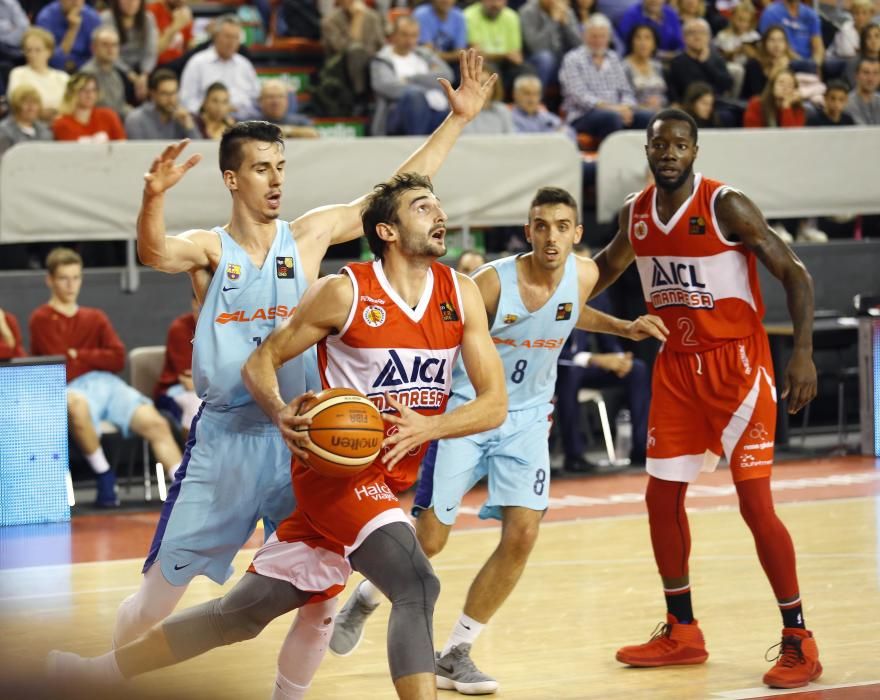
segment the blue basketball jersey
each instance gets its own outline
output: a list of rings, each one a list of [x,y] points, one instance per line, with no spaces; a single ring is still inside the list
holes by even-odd
[[[555,391],[557,360],[565,342],[579,316],[579,300],[578,277],[575,257],[571,254],[566,261],[564,273],[555,291],[542,307],[532,313],[527,310],[520,295],[516,263],[518,256],[511,256],[488,263],[497,272],[500,282],[500,295],[496,313],[490,332],[503,363],[507,381],[508,411],[518,411],[550,403]],[[463,364],[458,362],[453,373],[453,394],[466,399],[473,399],[475,392],[463,368]]]
[[[278,220],[275,239],[261,268],[256,267],[247,254],[222,227],[212,229],[220,235],[222,250],[221,259],[206,293],[195,331],[192,373],[196,392],[209,408],[218,411],[235,411],[256,420],[269,420],[255,402],[243,384],[240,374],[243,364],[258,345],[293,313],[308,285],[306,278],[288,222]],[[282,396],[287,402],[306,390],[319,388],[315,348],[285,363],[277,372]]]

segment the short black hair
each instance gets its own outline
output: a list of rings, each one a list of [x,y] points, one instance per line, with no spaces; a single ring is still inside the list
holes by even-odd
[[[682,110],[674,108],[666,108],[653,115],[647,125],[646,132],[646,136],[649,143],[651,139],[654,125],[657,121],[679,121],[687,123],[689,126],[694,144],[698,143],[698,127],[696,122],[693,117],[686,112]]]
[[[838,79],[832,79],[827,82],[826,87],[826,94],[832,91],[838,91],[847,94],[850,92],[850,88],[845,81]]]
[[[558,187],[546,186],[538,189],[530,204],[529,211],[529,220],[531,220],[531,210],[537,206],[560,204],[570,207],[574,211],[576,224],[578,223],[579,217],[578,205],[573,196],[566,190]]]
[[[659,49],[660,41],[658,31],[652,25],[645,23],[641,23],[634,26],[626,38],[626,55],[632,54],[633,50],[633,45],[635,34],[642,28],[649,30],[653,37],[655,46],[654,54]]]
[[[278,144],[283,150],[284,144],[282,132],[278,126],[266,121],[252,120],[235,123],[225,131],[221,139],[219,150],[219,163],[221,172],[229,171],[237,171],[241,166],[243,159],[241,144],[247,141],[255,141]]]
[[[878,59],[868,56],[862,55],[857,58],[856,65],[856,74],[860,71],[863,65],[867,63],[879,63]]]
[[[410,172],[397,174],[388,181],[375,186],[367,198],[361,215],[363,228],[371,251],[376,259],[380,260],[384,258],[386,243],[378,236],[377,229],[378,224],[394,224],[399,223],[397,210],[401,196],[406,192],[417,189],[427,189],[433,193],[433,184],[428,176]]]
[[[158,68],[151,73],[148,80],[148,86],[149,90],[156,90],[161,83],[170,80],[172,80],[179,84],[178,75],[170,69],[166,68]]]

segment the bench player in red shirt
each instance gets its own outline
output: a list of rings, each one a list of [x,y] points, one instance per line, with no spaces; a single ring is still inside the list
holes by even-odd
[[[652,543],[667,602],[667,624],[648,643],[619,649],[616,660],[632,666],[649,667],[703,663],[709,655],[692,610],[688,566],[690,535],[684,503],[687,486],[703,471],[712,471],[723,453],[728,459],[743,518],[754,536],[758,556],[778,601],[784,624],[778,659],[763,681],[772,687],[800,687],[819,677],[822,670],[813,634],[805,629],[792,538],[774,510],[770,487],[777,405],[775,385],[767,335],[762,326],[763,307],[755,262],[759,259],[784,286],[794,329],[794,351],[783,378],[782,397],[789,400],[789,413],[796,413],[815,397],[817,380],[812,357],[813,288],[810,275],[791,249],[777,237],[755,205],[740,192],[692,171],[698,151],[696,123],[680,110],[663,110],[653,117],[647,129],[646,156],[656,184],[629,198],[621,212],[617,237],[595,258],[601,272],[594,294],[611,284],[634,259],[637,263],[648,311],[661,317],[671,332],[655,364],[647,454],[648,483],[646,497]]]

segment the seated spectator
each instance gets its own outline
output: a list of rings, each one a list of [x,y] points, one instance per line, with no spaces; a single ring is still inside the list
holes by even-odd
[[[579,36],[583,36],[584,26],[592,14],[597,13],[596,0],[569,0],[577,21]],[[609,13],[604,13],[612,22],[614,21]]]
[[[823,64],[825,50],[821,34],[821,27],[819,15],[812,7],[797,0],[775,0],[761,12],[759,30],[763,36],[771,26],[781,26],[787,35],[788,42],[796,57],[793,63],[793,70],[798,71],[817,73]]]
[[[203,139],[220,140],[224,132],[236,122],[231,113],[232,109],[228,91],[224,85],[218,82],[209,86],[206,92],[204,100],[196,116],[196,124]]]
[[[0,361],[3,361],[18,357],[25,357],[25,352],[22,343],[20,328],[16,317],[11,313],[0,308]]]
[[[25,32],[22,41],[22,46],[26,65],[13,68],[9,75],[8,94],[21,85],[29,85],[35,88],[40,94],[42,107],[41,118],[48,122],[54,118],[61,103],[69,77],[67,73],[49,66],[49,59],[54,49],[54,37],[47,31],[39,27],[32,27]]]
[[[695,19],[705,19],[709,24],[713,36],[727,26],[728,22],[726,18],[716,10],[714,2],[708,4],[703,0],[670,0],[670,3],[678,14],[682,27],[688,20]]]
[[[181,454],[167,423],[159,414],[150,400],[132,388],[115,374],[123,369],[125,362],[125,348],[105,313],[98,309],[78,306],[77,301],[82,283],[82,258],[69,248],[55,248],[47,257],[47,284],[51,292],[49,302],[37,308],[29,319],[32,355],[63,355],[67,357],[68,409],[72,437],[97,476],[98,494],[96,506],[113,507],[119,504],[115,491],[115,480],[99,441],[99,425],[101,421],[111,422],[125,436],[135,433],[148,441],[157,460],[172,474],[181,461]]]
[[[193,14],[185,0],[158,0],[147,5],[148,11],[153,15],[158,33],[157,42],[157,65],[164,65],[180,59],[193,42]]]
[[[466,8],[463,13],[466,21],[469,45],[476,48],[486,61],[490,61],[499,74],[507,93],[511,92],[513,82],[516,76],[524,72],[520,18],[518,14],[507,6],[507,0],[478,0]]]
[[[656,59],[657,37],[655,30],[649,25],[636,25],[629,36],[627,44],[628,52],[623,61],[624,70],[633,89],[638,106],[647,110],[656,111],[667,105],[667,88],[660,62]]]
[[[271,79],[263,82],[258,103],[260,112],[257,118],[273,123],[281,127],[284,138],[319,138],[319,133],[312,125],[311,119],[290,109],[291,102],[296,105],[296,96],[281,79]]]
[[[743,126],[747,128],[776,127],[803,127],[806,123],[806,115],[798,89],[797,80],[794,73],[791,69],[783,69],[770,78],[761,95],[750,98],[744,115]]]
[[[850,8],[851,17],[845,21],[837,31],[832,42],[828,48],[829,55],[839,58],[848,59],[855,57],[859,52],[860,46],[860,34],[871,22],[873,14],[873,5],[871,0],[852,0]]]
[[[559,67],[564,54],[581,45],[581,35],[578,30],[577,20],[567,0],[530,0],[519,9],[523,44],[525,48],[528,62],[534,67],[543,85],[557,84]]]
[[[684,48],[682,25],[677,12],[663,0],[643,0],[631,6],[623,16],[617,26],[618,36],[624,42],[628,43],[632,33],[637,26],[646,25],[653,29],[657,38],[657,51],[661,58],[668,59]]]
[[[432,0],[417,6],[413,11],[413,16],[419,23],[420,29],[419,44],[430,49],[451,66],[454,72],[458,70],[458,62],[459,52],[467,48],[467,27],[463,12],[455,4],[454,0]]]
[[[42,107],[39,93],[35,88],[29,85],[20,85],[14,89],[9,98],[11,113],[0,122],[0,156],[13,145],[27,141],[50,141],[54,139],[51,129],[40,118]]]
[[[327,58],[340,57],[345,63],[347,79],[356,99],[360,102],[366,101],[369,90],[369,63],[385,43],[385,34],[381,16],[374,10],[366,6],[363,0],[339,0],[337,7],[324,17],[321,22],[321,38]]]
[[[128,138],[132,140],[179,140],[184,138],[199,139],[200,134],[193,117],[178,101],[178,79],[174,72],[165,68],[159,68],[150,75],[149,86],[149,99],[145,103],[131,111],[125,119],[125,128]]]
[[[682,109],[693,117],[699,128],[717,128],[722,126],[721,121],[715,111],[715,96],[713,88],[708,83],[697,81],[688,86],[682,104]]]
[[[256,102],[259,92],[259,82],[253,64],[238,52],[242,39],[242,24],[235,15],[223,15],[215,21],[212,45],[194,54],[187,63],[182,73],[180,89],[180,101],[186,109],[193,113],[198,111],[204,99],[208,87],[215,82],[222,82],[228,91],[233,115],[238,119],[248,119],[256,113]]]
[[[455,270],[462,274],[470,276],[472,272],[483,266],[486,262],[482,253],[474,249],[467,249],[462,251],[455,265]]]
[[[857,125],[880,125],[880,95],[877,91],[880,86],[880,62],[863,57],[858,64],[855,88],[851,91],[847,104],[847,110]]]
[[[503,89],[499,81],[494,84],[494,93],[491,99],[486,101],[482,109],[465,127],[462,133],[469,135],[482,135],[513,134],[515,130],[510,108],[502,101]],[[484,65],[481,76],[481,83],[485,83],[491,77],[491,73]]]
[[[783,29],[778,26],[772,26],[765,31],[758,46],[757,56],[747,60],[743,85],[740,95],[744,99],[748,99],[763,92],[769,76],[778,72],[789,68],[795,55],[789,46],[787,37]]]
[[[858,54],[848,61],[845,73],[847,80],[852,87],[856,84],[856,73],[859,63],[862,58],[866,58],[880,61],[880,25],[871,23],[862,30],[860,37],[860,46]]]
[[[372,131],[373,135],[422,135],[431,133],[444,119],[448,111],[448,103],[445,95],[436,80],[441,77],[451,81],[453,74],[448,64],[426,48],[417,46],[419,31],[418,22],[411,16],[403,15],[396,18],[388,44],[380,50],[371,63],[371,84],[377,99]]]
[[[811,111],[807,118],[807,125],[812,126],[851,126],[855,124],[853,117],[846,111],[849,89],[843,81],[833,80],[827,84],[824,100],[823,109]]]
[[[101,23],[100,15],[91,7],[85,4],[84,0],[56,0],[43,7],[37,15],[34,24],[47,30],[52,34],[55,42],[55,50],[49,62],[52,67],[72,73],[80,68],[91,56],[91,41],[93,32]]]
[[[95,75],[80,72],[73,75],[68,83],[59,113],[52,125],[55,140],[62,141],[95,142],[100,143],[112,140],[125,140],[126,135],[118,115],[112,109],[97,106],[99,90]]]
[[[164,364],[154,394],[157,407],[175,417],[185,434],[188,435],[191,424],[202,403],[201,398],[195,393],[192,375],[193,340],[200,307],[198,300],[193,296],[191,300],[191,311],[178,316],[170,325],[167,335]]]
[[[580,421],[580,407],[576,397],[581,388],[595,389],[621,387],[626,391],[626,405],[630,412],[632,424],[632,443],[629,458],[632,466],[644,466],[646,457],[648,413],[651,393],[647,365],[641,360],[633,358],[632,353],[625,352],[616,336],[575,329],[569,337],[560,355],[560,360],[567,360],[575,365],[560,363],[557,369],[556,402],[557,419],[564,452],[564,470],[575,472],[586,472],[595,469],[584,457],[584,445]],[[590,301],[590,306],[610,314],[610,300],[606,291]]]
[[[29,19],[18,0],[1,0],[0,5],[0,93],[6,92],[7,79],[10,71],[13,67],[21,63],[23,57],[22,50],[22,42],[24,34],[30,25]]]
[[[119,59],[134,87],[136,99],[139,103],[146,98],[148,87],[148,77],[157,64],[158,52],[158,32],[153,14],[146,11],[143,0],[110,0],[110,7],[101,14],[103,23],[116,29],[120,43]]]
[[[586,133],[597,139],[601,139],[613,132],[625,128],[645,128],[653,113],[637,108],[635,97],[620,60],[609,48],[611,33],[610,23],[604,15],[594,14],[586,24],[583,47],[570,51],[564,58],[559,76],[567,122],[578,132]]]
[[[81,71],[92,75],[96,78],[100,94],[98,106],[112,108],[123,120],[136,100],[134,81],[138,79],[137,74],[128,70],[119,58],[119,37],[115,29],[106,24],[95,30],[92,40],[92,58],[83,65]]]
[[[569,137],[572,141],[576,141],[576,134],[573,128],[569,126],[556,114],[548,110],[542,103],[542,87],[538,76],[525,74],[520,76],[515,80],[513,90],[514,105],[511,111],[515,132],[528,134],[560,132]]]
[[[713,40],[713,45],[727,62],[728,71],[735,82],[731,94],[736,97],[741,94],[747,60],[756,58],[758,54],[758,47],[761,37],[755,28],[756,14],[754,7],[749,0],[744,0],[734,7],[729,26],[720,31]]]
[[[702,81],[712,86],[717,99],[733,88],[733,80],[728,70],[724,59],[711,51],[710,42],[711,36],[709,24],[704,19],[690,19],[684,26],[685,51],[674,58],[670,63],[667,77],[670,101],[681,102],[688,87],[693,82]]]

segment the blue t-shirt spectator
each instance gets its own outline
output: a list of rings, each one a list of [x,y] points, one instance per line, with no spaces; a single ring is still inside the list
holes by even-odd
[[[662,7],[662,15],[660,23],[645,14],[642,3],[638,3],[632,6],[623,14],[617,27],[617,31],[622,42],[626,46],[630,34],[636,26],[647,25],[653,28],[657,33],[659,41],[657,48],[659,51],[672,52],[683,50],[684,46],[681,21],[676,10],[665,3]]]
[[[75,39],[69,53],[64,53],[61,45],[68,29],[69,24],[65,11],[62,7],[60,0],[56,0],[43,8],[38,14],[35,22],[36,26],[44,28],[52,34],[55,40],[55,51],[49,62],[52,67],[69,72],[73,72],[79,69],[81,65],[91,58],[91,35],[101,24],[101,18],[97,11],[88,5],[83,5],[80,10],[81,22]]]
[[[785,32],[792,50],[802,59],[812,59],[812,52],[811,39],[815,36],[821,36],[821,29],[819,16],[813,9],[799,2],[797,17],[792,17],[786,4],[780,0],[776,0],[762,11],[759,27],[762,36],[770,26],[780,25]]]
[[[451,7],[445,19],[439,17],[431,3],[425,3],[416,8],[413,12],[413,16],[418,20],[420,28],[419,45],[430,44],[435,52],[442,53],[464,49],[467,47],[467,31],[465,19],[461,10],[455,6]]]

